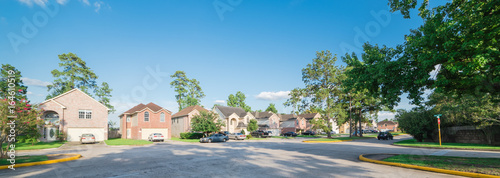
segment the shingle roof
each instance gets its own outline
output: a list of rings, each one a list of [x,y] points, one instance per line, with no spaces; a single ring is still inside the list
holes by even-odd
[[[177,113],[172,116],[172,118],[174,118],[187,115],[194,110],[196,110],[200,112],[203,111],[208,112],[208,110],[200,106],[196,105],[192,106],[190,106],[183,109]]]
[[[300,117],[304,117],[306,120],[310,120],[314,118],[318,113],[308,113],[299,115]]]
[[[296,118],[300,117],[294,114],[283,114],[281,115],[280,116],[280,121],[284,121],[293,120],[298,119]]]
[[[252,112],[252,113],[255,117],[255,118],[259,119],[260,118],[267,118],[271,117],[274,113],[273,113],[269,111],[270,112]]]
[[[162,107],[155,104],[151,102],[146,105],[145,105],[141,103],[139,105],[135,106],[127,111],[126,111],[119,116],[121,116],[125,114],[132,114],[139,111],[143,110],[147,108],[151,109],[153,112],[157,112],[163,109]],[[171,111],[164,109],[168,112],[171,113]]]
[[[217,108],[223,113],[226,117],[232,114],[233,113],[234,113],[241,117],[244,117],[247,113],[244,109],[237,107],[220,106],[214,106]]]

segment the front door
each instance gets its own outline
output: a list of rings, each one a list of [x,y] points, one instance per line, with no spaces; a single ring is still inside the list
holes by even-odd
[[[46,126],[45,129],[45,131],[44,135],[46,139],[46,141],[56,141],[57,139],[57,128],[54,126]]]

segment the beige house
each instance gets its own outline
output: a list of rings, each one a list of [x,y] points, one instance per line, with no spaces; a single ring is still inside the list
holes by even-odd
[[[238,133],[242,131],[240,130],[244,130],[246,134],[249,134],[247,127],[251,119],[255,119],[255,118],[250,112],[246,112],[244,109],[236,107],[220,106],[213,106],[215,107],[211,110],[219,116],[219,120],[223,121],[226,125],[220,129],[223,131],[227,131],[231,133]]]
[[[42,125],[42,137],[40,140],[45,142],[56,141],[56,137],[57,130],[63,130],[67,135],[66,141],[79,141],[81,135],[85,133],[90,133],[94,134],[96,141],[100,141],[107,140],[108,136],[108,108],[90,96],[78,89],[73,89],[41,103],[39,107],[43,112],[41,117],[44,121],[44,125]]]
[[[180,137],[180,133],[184,132],[188,132],[191,131],[191,119],[195,116],[199,114],[203,111],[204,112],[209,112],[208,110],[200,106],[196,105],[194,106],[190,106],[183,109],[172,116],[172,136],[175,137]]]

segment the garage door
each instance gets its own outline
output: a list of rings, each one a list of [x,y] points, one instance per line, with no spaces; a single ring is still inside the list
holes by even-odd
[[[168,137],[168,129],[144,129],[143,127],[142,132],[142,138],[143,140],[147,140],[149,135],[153,133],[161,133],[165,138],[166,140]]]
[[[87,133],[91,133],[96,137],[96,141],[103,141],[105,138],[105,129],[103,128],[68,128],[68,133],[67,140],[70,141],[79,141],[79,139],[81,135]]]

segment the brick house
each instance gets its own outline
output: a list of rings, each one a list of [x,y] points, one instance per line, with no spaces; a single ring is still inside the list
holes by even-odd
[[[173,115],[172,116],[172,120],[171,125],[172,123],[172,129],[171,133],[173,137],[180,137],[180,133],[185,132],[189,132],[191,129],[191,119],[198,114],[203,111],[204,112],[209,112],[208,110],[200,106],[196,105],[194,106],[190,106],[185,108]]]
[[[306,127],[305,131],[310,130],[312,129],[312,124],[310,124],[310,121],[314,119],[321,118],[321,115],[318,113],[308,113],[304,114],[300,114],[299,116],[303,118],[307,121]]]
[[[308,121],[304,118],[294,114],[284,114],[280,115],[280,129],[281,133],[291,132],[295,132],[300,133],[306,130],[307,122]]]
[[[39,140],[46,142],[55,141],[57,136],[56,137],[57,130],[61,130],[68,135],[67,136],[66,141],[79,141],[82,134],[86,133],[90,133],[94,134],[96,141],[100,141],[107,140],[108,136],[108,108],[90,96],[76,88],[69,91],[41,103],[39,107],[43,111],[40,119],[44,119],[44,125],[41,126],[42,138]]]
[[[227,131],[231,133],[240,133],[243,129],[248,136],[249,133],[247,127],[250,120],[256,118],[249,112],[247,112],[243,109],[238,107],[218,106],[213,106],[215,107],[211,110],[219,116],[218,119],[223,121],[225,124],[225,126],[221,128],[221,131]]]
[[[149,135],[152,133],[162,133],[167,139],[171,138],[171,114],[172,112],[153,103],[145,105],[141,103],[138,105],[119,115],[120,121],[120,129],[122,134],[122,138],[126,139],[147,140]]]
[[[390,121],[382,121],[377,123],[377,129],[380,131],[393,130],[391,131],[397,132],[398,130],[398,122]]]
[[[271,131],[273,133],[270,135],[275,136],[279,136],[281,132],[280,127],[280,117],[276,114],[270,111],[266,112],[252,112],[252,115],[257,119],[257,123],[259,127],[259,130]]]

